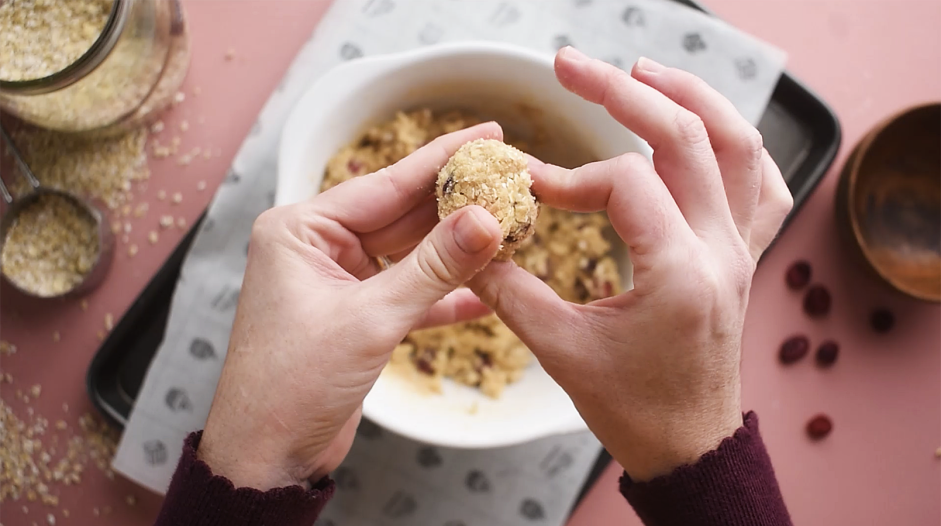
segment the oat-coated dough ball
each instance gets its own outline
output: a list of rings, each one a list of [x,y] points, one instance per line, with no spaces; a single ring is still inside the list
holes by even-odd
[[[494,215],[500,224],[504,237],[500,250],[493,259],[500,261],[508,261],[522,242],[533,234],[538,213],[538,205],[531,191],[532,180],[528,170],[526,157],[521,151],[498,140],[480,139],[462,145],[439,172],[437,182],[438,215],[442,219],[464,206],[479,205]]]

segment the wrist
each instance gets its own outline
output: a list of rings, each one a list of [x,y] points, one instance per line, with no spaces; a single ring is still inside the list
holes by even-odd
[[[272,489],[297,485],[309,487],[308,477],[302,468],[292,466],[289,455],[283,453],[284,449],[269,443],[255,442],[244,444],[228,438],[231,434],[222,434],[208,422],[196,452],[198,459],[206,463],[215,475],[228,479],[236,488],[248,487],[264,491]]]
[[[718,448],[722,441],[731,436],[743,425],[743,417],[739,410],[732,414],[727,414],[717,418],[712,418],[699,422],[689,418],[676,419],[648,426],[645,432],[616,441],[609,450],[613,458],[620,464],[631,479],[638,482],[648,481],[658,477],[668,475],[681,466],[694,464],[705,454]]]

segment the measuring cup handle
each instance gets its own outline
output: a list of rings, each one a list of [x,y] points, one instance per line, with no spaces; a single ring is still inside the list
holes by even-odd
[[[28,181],[34,190],[40,188],[40,183],[22,157],[22,155],[5,129],[0,124],[0,134],[14,157],[24,176]],[[7,188],[3,184],[0,180],[0,192],[8,203],[12,203],[12,197]]]
[[[13,203],[13,198],[11,194],[1,179],[0,180],[0,194],[8,205]]]

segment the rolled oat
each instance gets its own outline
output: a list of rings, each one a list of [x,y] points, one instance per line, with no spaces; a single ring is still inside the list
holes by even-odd
[[[130,201],[130,183],[146,180],[150,174],[147,164],[146,145],[147,129],[139,129],[120,136],[91,140],[76,135],[36,129],[20,129],[13,134],[16,143],[26,161],[44,186],[71,192],[102,201],[110,210],[117,210]],[[15,186],[18,195],[28,191],[28,185],[22,177]]]

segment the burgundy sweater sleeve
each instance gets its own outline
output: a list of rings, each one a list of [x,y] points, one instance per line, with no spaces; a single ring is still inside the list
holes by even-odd
[[[335,486],[332,480],[325,478],[309,489],[296,486],[274,489],[264,492],[250,488],[235,488],[231,481],[223,477],[213,475],[209,466],[197,458],[196,452],[201,438],[201,431],[188,436],[184,444],[183,453],[173,477],[155,526],[311,526],[334,492]]]
[[[792,522],[784,502],[768,455],[759,433],[757,416],[752,411],[744,417],[744,425],[721,443],[717,449],[706,454],[694,464],[680,467],[672,473],[645,483],[634,483],[625,472],[621,479],[619,488],[645,524],[651,526],[791,526]]]

